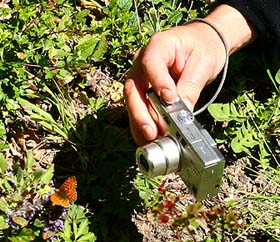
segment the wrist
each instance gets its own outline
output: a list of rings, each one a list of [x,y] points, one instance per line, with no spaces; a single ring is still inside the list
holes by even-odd
[[[218,28],[223,34],[228,44],[230,54],[235,52],[250,43],[255,39],[257,34],[255,30],[252,26],[240,12],[234,8],[225,4],[219,6],[211,13],[205,18],[207,20]]]

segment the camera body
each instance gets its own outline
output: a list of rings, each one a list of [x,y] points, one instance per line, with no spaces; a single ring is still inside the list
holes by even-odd
[[[149,178],[168,174],[172,172],[178,173],[184,182],[194,195],[198,201],[210,198],[216,195],[219,191],[225,163],[224,157],[218,149],[215,142],[209,133],[197,121],[184,103],[179,97],[173,104],[164,104],[151,88],[147,94],[149,101],[157,116],[159,122],[164,122],[168,128],[168,134],[142,147],[138,147],[136,151],[136,160],[139,168],[143,175]]]

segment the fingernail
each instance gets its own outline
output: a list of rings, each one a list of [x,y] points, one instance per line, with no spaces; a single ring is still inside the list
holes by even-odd
[[[168,103],[172,103],[173,101],[173,94],[170,90],[165,88],[166,89],[161,90],[160,95],[160,96],[164,102]]]
[[[150,125],[146,124],[147,125],[143,125],[141,128],[142,134],[146,140],[152,140],[153,129],[152,128]]]

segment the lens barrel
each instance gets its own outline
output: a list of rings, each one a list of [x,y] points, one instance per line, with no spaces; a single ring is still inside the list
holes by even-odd
[[[152,178],[161,175],[165,175],[174,172],[178,171],[180,167],[180,148],[174,140],[170,136],[166,136],[151,143],[142,147],[138,147],[136,151],[136,160],[139,168],[142,174],[149,178]]]

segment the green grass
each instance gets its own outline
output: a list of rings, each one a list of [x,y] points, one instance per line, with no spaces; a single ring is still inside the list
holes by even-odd
[[[141,237],[131,219],[131,215],[136,211],[158,208],[167,201],[165,196],[158,189],[161,183],[160,178],[150,181],[138,174],[134,159],[135,145],[130,135],[127,116],[121,94],[125,73],[131,65],[134,51],[138,48],[144,46],[153,33],[183,23],[190,17],[205,16],[211,6],[208,1],[194,1],[187,4],[182,1],[152,1],[112,0],[108,2],[54,0],[56,1],[20,1],[14,0],[5,2],[5,8],[0,8],[0,181],[0,241],[141,241]],[[234,90],[234,100],[223,99],[209,109],[216,121],[230,122],[221,134],[216,134],[228,149],[228,153],[248,157],[252,163],[257,163],[257,174],[275,185],[279,192],[279,169],[275,163],[280,153],[276,142],[279,134],[279,73],[268,72],[273,89],[266,98],[257,99],[254,93],[246,91],[244,81],[238,81]],[[249,200],[252,206],[242,212],[249,226],[245,229],[239,226],[234,205],[221,204],[208,208],[196,204],[186,207],[183,217],[178,217],[172,229],[187,229],[190,233],[199,228],[197,221],[205,215],[211,232],[206,241],[221,241],[233,236],[241,236],[257,231],[278,241],[280,236],[276,232],[279,225],[279,194],[269,194],[263,191],[258,193],[246,194],[240,192],[240,199],[232,204]],[[75,175],[78,181],[78,200],[68,208],[51,205],[48,197],[66,177]],[[232,69],[241,68],[236,60],[232,65]],[[243,142],[243,136],[250,137]]]

